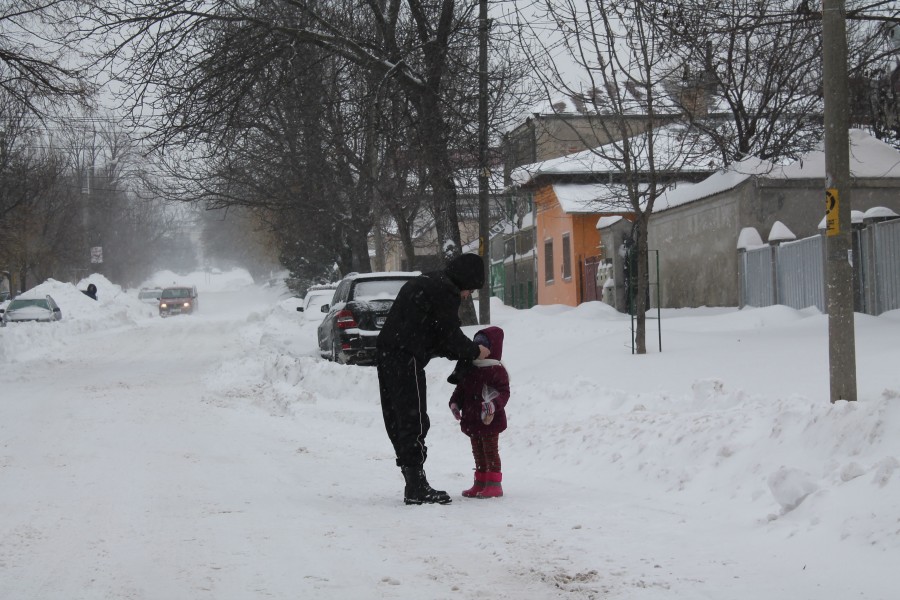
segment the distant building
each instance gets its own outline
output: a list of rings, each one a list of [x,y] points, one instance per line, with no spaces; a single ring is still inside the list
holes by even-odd
[[[598,219],[605,217],[623,217],[629,221],[634,220],[634,210],[627,192],[626,181],[619,161],[611,158],[617,151],[609,147],[584,151],[514,169],[510,176],[516,193],[532,197],[535,209],[534,225],[537,303],[577,305],[582,302],[601,299],[604,280],[598,283],[597,274],[603,262],[610,260],[609,249],[605,249],[597,227]],[[653,174],[660,184],[700,181],[714,171],[714,166],[705,154],[691,154],[685,150],[684,139],[697,133],[678,124],[657,130],[654,164],[674,166],[669,171],[658,165]],[[634,157],[634,166],[641,170],[635,173],[637,179],[649,180],[651,176],[646,156]]]
[[[650,247],[659,251],[660,269],[660,305],[665,308],[709,306],[738,306],[740,293],[737,245],[742,232],[753,227],[761,240],[788,229],[797,239],[816,235],[825,213],[825,182],[824,151],[816,150],[785,166],[777,166],[758,159],[749,159],[717,172],[699,183],[680,185],[659,200],[650,221],[648,234]],[[861,213],[876,207],[885,207],[900,214],[900,152],[861,130],[851,130],[851,203],[854,210]],[[771,241],[781,241],[776,234]]]

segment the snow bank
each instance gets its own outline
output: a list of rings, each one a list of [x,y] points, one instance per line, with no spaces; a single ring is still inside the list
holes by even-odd
[[[831,404],[817,387],[801,383],[810,367],[825,378],[816,354],[796,350],[822,338],[826,318],[813,310],[799,311],[782,306],[746,310],[714,309],[666,311],[663,328],[669,337],[688,336],[692,341],[671,351],[636,358],[628,353],[628,317],[601,303],[588,303],[575,308],[557,305],[517,311],[492,300],[493,321],[507,330],[505,362],[511,374],[510,430],[503,435],[504,461],[511,469],[569,482],[584,477],[647,487],[649,495],[668,495],[686,502],[732,507],[737,519],[787,535],[802,529],[822,529],[864,545],[900,552],[900,537],[896,533],[900,510],[894,499],[900,497],[900,438],[890,432],[900,431],[900,385],[861,396],[860,402]],[[340,366],[317,359],[315,325],[296,320],[291,303],[282,303],[247,325],[242,338],[246,350],[240,360],[224,364],[206,379],[211,395],[236,403],[250,402],[277,416],[296,415],[298,410],[333,411],[337,419],[381,427],[364,408],[377,404],[377,377],[374,368]],[[448,360],[434,359],[427,369],[431,422],[441,421],[452,387],[444,381],[452,366]],[[872,325],[886,331],[885,343],[891,343],[889,330],[899,333],[895,315],[867,319],[860,336]],[[680,360],[694,353],[703,357],[686,367]],[[653,348],[654,324],[648,324],[648,345]],[[449,429],[433,426],[429,440]],[[747,344],[747,356],[728,349]],[[771,361],[785,363],[783,371],[768,367]],[[757,371],[760,367],[768,374],[767,386]],[[775,349],[782,345],[793,364]]]

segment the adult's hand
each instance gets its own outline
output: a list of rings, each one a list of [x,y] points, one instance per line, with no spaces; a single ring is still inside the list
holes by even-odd
[[[480,353],[478,358],[483,359],[487,358],[490,354],[490,349],[482,345],[479,345],[479,351]]]

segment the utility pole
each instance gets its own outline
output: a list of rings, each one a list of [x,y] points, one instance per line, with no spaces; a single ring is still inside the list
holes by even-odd
[[[844,0],[823,0],[823,66],[826,191],[826,298],[828,316],[830,395],[830,401],[857,401],[853,284],[853,261],[860,258],[852,256],[851,203],[849,160],[849,90],[847,68],[847,47]]]
[[[479,252],[484,262],[485,273],[484,284],[479,294],[479,316],[481,325],[490,324],[491,262],[489,232],[489,176],[488,153],[489,144],[488,133],[488,21],[487,0],[479,0],[479,105],[478,109],[479,133],[478,165],[479,171],[478,181],[479,187]]]

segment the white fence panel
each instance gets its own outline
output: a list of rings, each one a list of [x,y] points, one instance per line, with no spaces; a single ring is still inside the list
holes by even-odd
[[[825,313],[825,293],[823,259],[823,239],[820,235],[792,242],[785,242],[775,248],[776,282],[777,280],[776,295],[777,303],[798,309],[814,306]]]
[[[875,286],[875,305],[871,312],[876,315],[883,312],[900,308],[900,219],[871,225],[866,229],[871,231],[873,239],[875,266],[874,264],[874,281],[868,283]]]
[[[772,255],[771,248],[769,246],[741,251],[739,263],[741,283],[741,306],[765,307],[776,303],[773,273]]]

